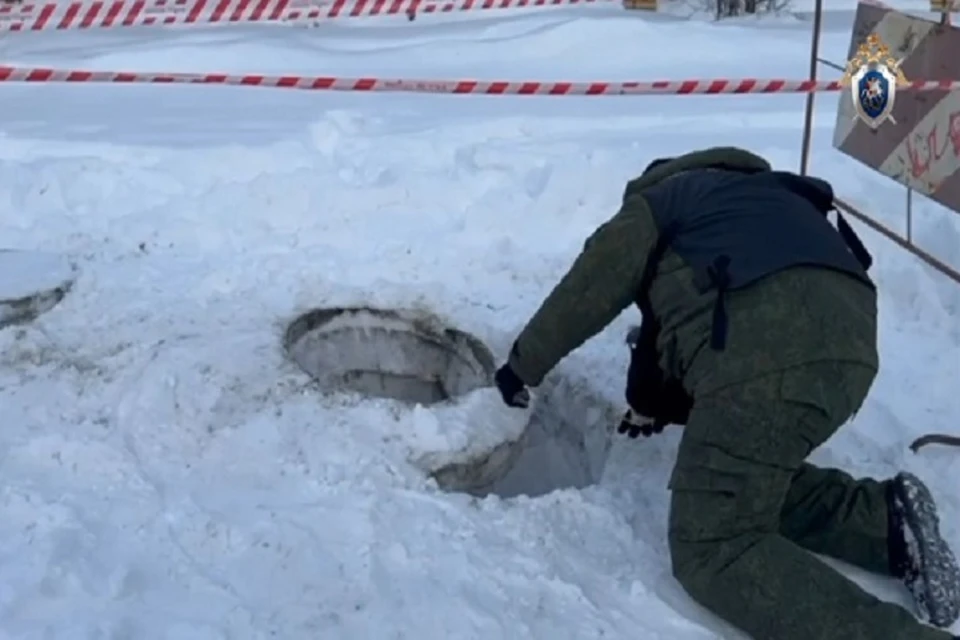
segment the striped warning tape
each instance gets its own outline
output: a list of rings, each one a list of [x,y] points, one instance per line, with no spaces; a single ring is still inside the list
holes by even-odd
[[[320,0],[315,2],[308,0],[113,0],[63,3],[0,5],[0,31],[28,31],[82,29],[131,26],[252,22],[293,22],[403,14],[411,17],[422,14],[547,7],[589,4],[611,3],[617,0]]]
[[[180,1],[172,2],[157,1],[153,2],[117,0],[113,2],[76,2],[67,4],[19,5],[22,11],[11,10],[0,14],[0,30],[13,31],[26,31],[80,29],[103,27],[169,24],[191,24],[196,23],[281,20],[308,14],[312,15],[319,10],[308,5],[291,6],[290,0],[272,0],[219,2],[208,6],[204,0],[188,3]]]
[[[361,92],[401,92],[447,94],[580,96],[609,95],[690,95],[798,93],[840,91],[839,81],[736,79],[635,82],[599,82],[452,80],[361,78],[289,75],[285,76],[178,73],[92,71],[0,66],[0,82],[46,83],[185,84],[202,84]],[[945,90],[960,89],[960,81],[915,81],[900,90]]]

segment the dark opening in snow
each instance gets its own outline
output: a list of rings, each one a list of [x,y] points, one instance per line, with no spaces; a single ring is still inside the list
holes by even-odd
[[[445,325],[438,319],[420,311],[392,310],[356,307],[313,310],[297,318],[286,330],[285,346],[292,359],[326,391],[343,391],[426,406],[451,401],[478,388],[492,386],[496,361],[485,345],[475,337]],[[582,488],[597,481],[606,462],[613,411],[590,390],[587,381],[573,382],[558,376],[541,386],[526,434],[518,442],[505,442],[480,455],[433,470],[431,474],[441,488],[480,496],[494,494],[506,497],[521,495],[537,496],[562,488]]]
[[[583,488],[599,482],[608,457],[611,440],[612,427],[617,424],[618,410],[594,393],[587,380],[575,380],[560,376],[545,382],[540,389],[526,437],[514,463],[504,476],[480,493],[506,497],[543,495],[558,489]]]

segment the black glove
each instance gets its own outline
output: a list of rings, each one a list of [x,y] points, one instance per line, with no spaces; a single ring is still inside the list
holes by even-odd
[[[635,439],[639,436],[649,437],[655,434],[662,433],[667,423],[663,420],[646,417],[641,415],[630,409],[628,409],[621,421],[617,430],[619,434],[625,434],[629,437]]]
[[[529,391],[519,377],[508,364],[504,364],[501,368],[496,371],[494,378],[495,383],[500,393],[505,404],[514,408],[525,408],[529,407],[530,397]]]

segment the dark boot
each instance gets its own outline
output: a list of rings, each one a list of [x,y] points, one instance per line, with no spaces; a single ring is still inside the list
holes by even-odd
[[[936,505],[930,491],[918,477],[902,471],[889,484],[888,500],[890,517],[889,548],[892,575],[902,580],[914,598],[920,619],[942,628],[952,625],[960,616],[960,567],[954,554],[940,533]]]

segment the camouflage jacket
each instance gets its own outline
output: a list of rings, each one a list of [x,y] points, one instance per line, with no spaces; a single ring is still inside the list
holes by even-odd
[[[664,391],[657,384],[681,385],[693,397],[764,374],[810,362],[829,360],[848,360],[877,368],[876,335],[876,291],[848,275],[815,266],[796,266],[768,275],[755,285],[725,293],[726,331],[724,349],[710,349],[718,293],[713,289],[704,289],[694,269],[669,246],[657,262],[646,296],[652,317],[643,340],[647,346],[636,354],[647,370],[637,378],[650,387],[644,393],[649,400]],[[760,157],[738,148],[716,148],[696,152],[659,164],[628,184],[620,211],[591,235],[577,259],[518,336],[509,358],[510,366],[528,386],[537,386],[562,358],[601,331],[631,304],[638,304],[645,270],[663,232],[644,192],[682,172],[709,167],[761,172],[770,170],[770,165]]]

